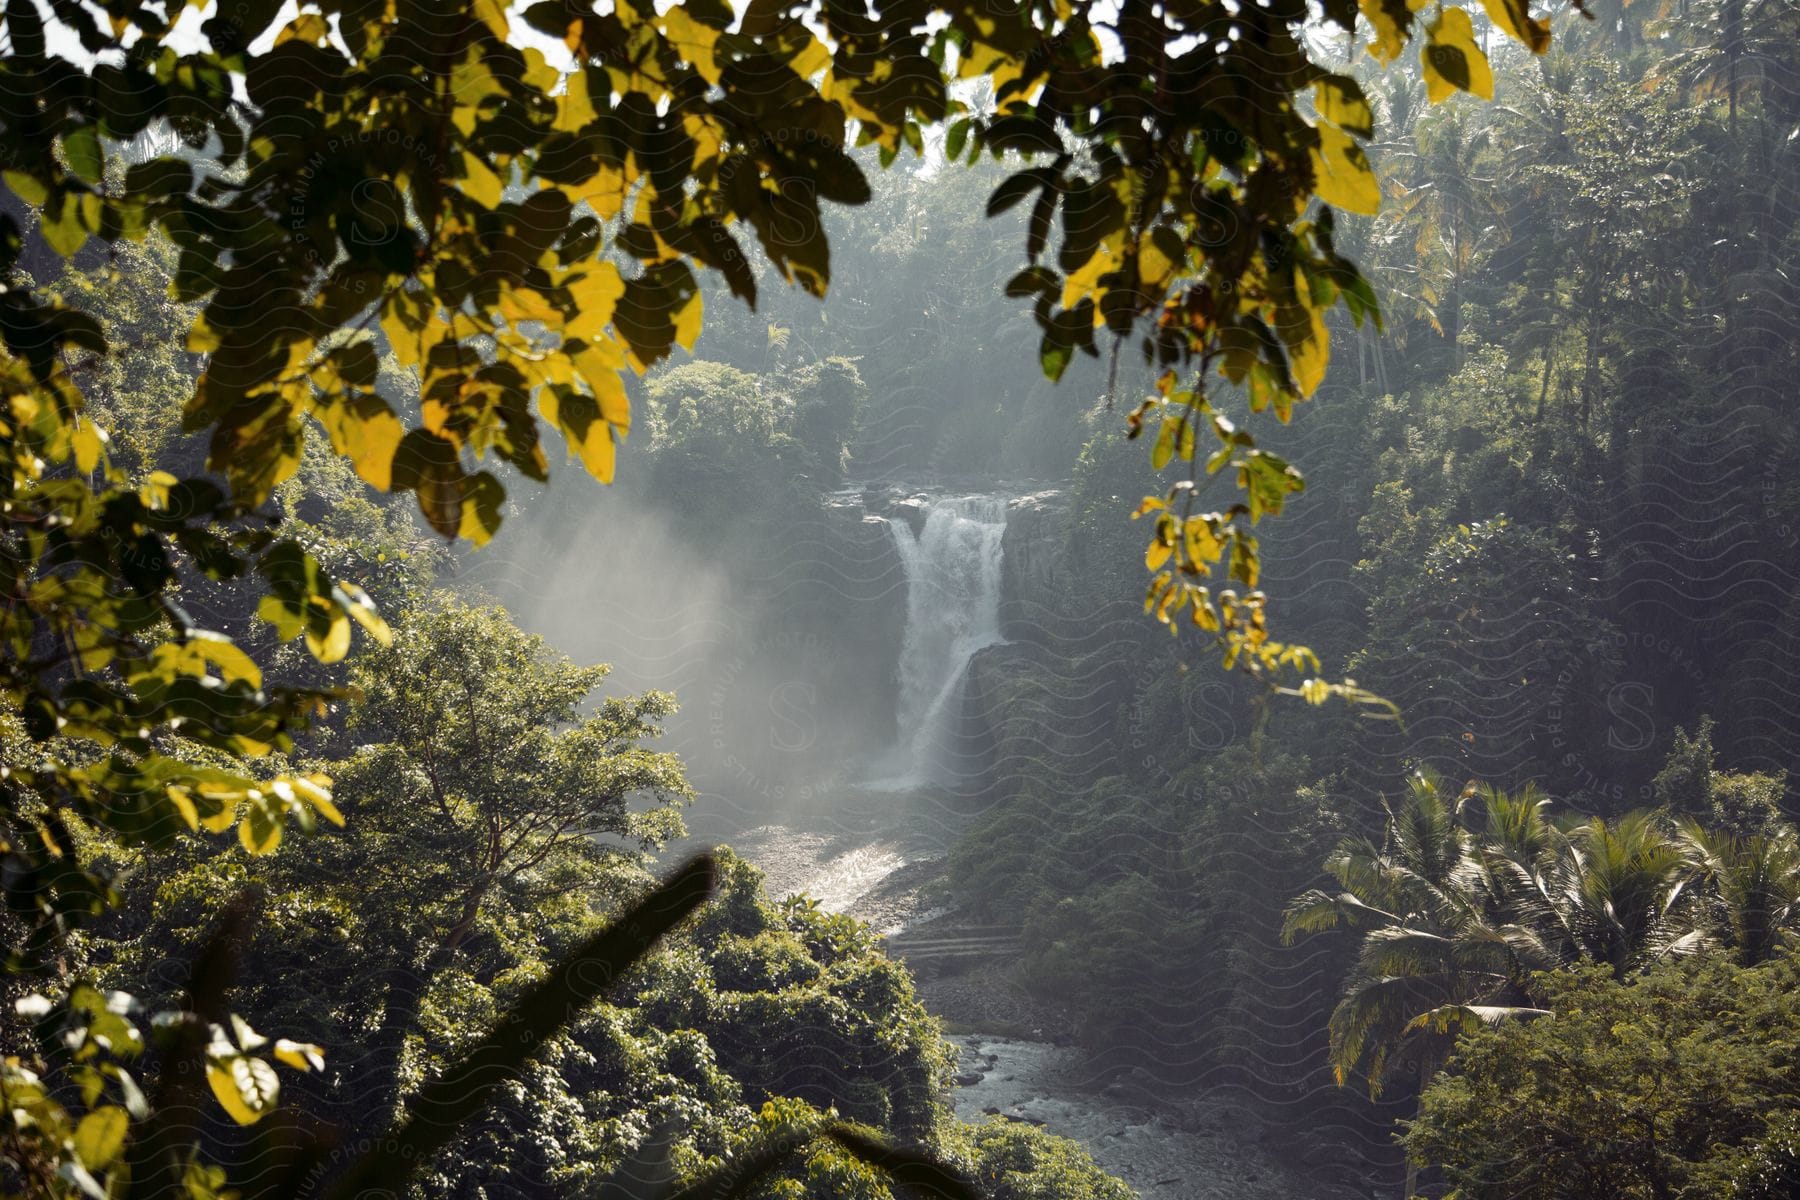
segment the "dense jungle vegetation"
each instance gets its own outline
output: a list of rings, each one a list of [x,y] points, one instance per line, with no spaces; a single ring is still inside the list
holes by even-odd
[[[511,613],[593,528],[638,526],[728,583],[735,636],[769,645],[795,630],[842,723],[820,757],[866,750],[893,726],[892,681],[867,668],[872,634],[820,564],[836,498],[888,480],[1063,494],[1033,576],[965,680],[963,731],[988,766],[937,800],[966,814],[939,889],[964,914],[1021,927],[1018,982],[1065,1005],[1098,1078],[1264,1113],[1299,1157],[1364,1162],[1396,1192],[1483,1197],[1787,1197],[1800,1187],[1800,802],[1795,801],[1800,557],[1800,9],[1778,0],[1603,1],[1533,17],[1526,5],[1219,4],[727,5],[250,4],[178,36],[162,6],[7,0],[0,115],[4,634],[0,759],[6,904],[0,1195],[75,1197],[325,1195],[398,1140],[517,1011],[568,994],[543,1044],[484,1078],[479,1108],[383,1184],[413,1196],[717,1196],[1115,1200],[1131,1195],[1077,1144],[1021,1122],[957,1120],[944,1030],[868,924],[765,889],[756,867],[723,849],[703,907],[581,992],[554,992],[608,930],[632,928],[712,764],[664,748],[687,698],[574,658]],[[545,616],[604,645],[625,625],[602,605]],[[648,559],[595,545],[592,574],[628,577]],[[556,441],[593,477],[542,487]]]

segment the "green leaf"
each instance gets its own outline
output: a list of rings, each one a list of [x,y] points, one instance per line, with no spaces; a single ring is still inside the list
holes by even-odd
[[[987,217],[994,217],[1015,206],[1034,190],[1045,185],[1039,170],[1026,170],[1010,176],[997,187],[987,202],[986,213]]]
[[[1060,379],[1072,359],[1073,353],[1073,345],[1058,336],[1062,331],[1056,330],[1045,334],[1040,344],[1040,365],[1046,378],[1054,382]]]
[[[104,156],[96,128],[92,125],[81,125],[63,136],[63,149],[73,173],[88,183],[97,184],[101,181],[104,169]]]
[[[961,158],[972,124],[972,119],[965,117],[951,124],[946,133],[945,150],[946,158],[951,161]]]

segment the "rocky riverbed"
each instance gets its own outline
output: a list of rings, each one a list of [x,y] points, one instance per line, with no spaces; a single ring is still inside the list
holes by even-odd
[[[1103,1085],[1076,1049],[1033,1040],[968,1033],[952,1037],[960,1052],[960,1072],[953,1098],[957,1115],[964,1120],[998,1119],[1028,1122],[1080,1142],[1103,1169],[1125,1181],[1145,1200],[1325,1200],[1365,1196],[1363,1192],[1334,1187],[1286,1165],[1279,1142],[1240,1111],[1218,1106],[1172,1106],[1133,1095],[1129,1084]]]
[[[1047,998],[1033,995],[1012,978],[1004,952],[986,959],[922,960],[914,966],[920,997],[944,1022],[960,1054],[953,1100],[959,1118],[1025,1121],[1080,1142],[1104,1169],[1124,1180],[1146,1200],[1362,1200],[1370,1189],[1306,1169],[1281,1130],[1266,1126],[1241,1106],[1202,1098],[1180,1103],[1111,1077],[1074,1045],[1069,1017]],[[906,958],[908,939],[939,945],[992,928],[967,926],[933,902],[944,866],[940,841],[904,834],[889,822],[859,823],[832,835],[772,824],[744,831],[728,839],[735,850],[763,869],[771,895],[806,892],[834,911],[846,912],[897,938],[894,951]]]

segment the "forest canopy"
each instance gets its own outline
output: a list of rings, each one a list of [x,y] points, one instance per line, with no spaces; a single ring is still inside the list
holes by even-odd
[[[455,635],[427,621],[390,623],[375,594],[404,596],[431,559],[370,510],[355,540],[314,537],[296,480],[410,493],[432,531],[479,546],[500,530],[509,483],[547,481],[552,430],[590,475],[608,482],[633,419],[626,382],[700,336],[702,271],[749,305],[759,300],[752,250],[801,291],[822,297],[833,276],[821,209],[871,199],[864,164],[927,151],[1008,166],[985,211],[1028,211],[1021,266],[999,297],[1029,303],[1039,334],[1038,370],[1060,378],[1076,353],[1131,355],[1160,374],[1128,419],[1158,471],[1180,462],[1189,472],[1139,509],[1151,519],[1149,609],[1191,619],[1235,666],[1300,673],[1308,700],[1328,694],[1316,655],[1269,635],[1255,527],[1301,488],[1301,476],[1214,403],[1224,387],[1284,421],[1323,381],[1335,308],[1360,324],[1378,319],[1372,288],[1338,246],[1337,210],[1373,213],[1382,195],[1367,155],[1376,112],[1305,4],[949,4],[606,4],[542,0],[516,12],[491,3],[251,3],[207,16],[136,1],[8,0],[0,118],[4,472],[4,837],[11,973],[20,980],[60,976],[77,927],[132,902],[121,856],[227,832],[254,858],[295,850],[285,831],[346,823],[332,780],[379,769],[435,745],[407,716],[447,702],[408,638]],[[683,795],[680,773],[633,744],[652,733],[661,698],[578,722],[579,671],[507,704],[562,732],[514,739],[515,760],[462,766],[464,793],[428,792],[446,815],[529,841],[551,862],[570,830],[666,835],[661,817],[619,810],[622,789]],[[85,1115],[46,1099],[32,1117],[63,1190],[101,1194],[130,1173],[122,1122],[148,1110],[108,1046],[137,1045],[134,1002],[81,988],[25,996],[25,1012],[84,1031]],[[1386,65],[1415,45],[1430,98],[1492,93],[1492,74],[1464,9],[1329,0],[1322,17]],[[321,1071],[319,1048],[222,1021],[207,1060],[213,1095],[236,1121],[253,1124],[274,1108],[276,1067]],[[112,437],[106,421],[153,412],[173,445],[173,411],[206,449],[185,461]],[[299,754],[309,721],[335,734],[351,700],[376,749],[340,757]],[[326,668],[345,660],[358,627],[394,657],[352,697]],[[1483,0],[1489,21],[1536,53],[1549,46],[1549,25],[1517,0]],[[122,263],[166,278],[166,293],[110,304]],[[468,882],[466,920],[517,865],[499,854]],[[571,810],[518,808],[521,779],[551,779]],[[198,1195],[221,1186],[223,1170],[194,1164],[181,1178]],[[812,382],[825,408],[853,403],[846,379]],[[395,1073],[393,1032],[377,1026],[375,1054]],[[1212,475],[1233,488],[1216,509],[1199,498]],[[824,471],[843,448],[833,434],[811,453]],[[447,916],[438,944],[457,947],[469,927]]]

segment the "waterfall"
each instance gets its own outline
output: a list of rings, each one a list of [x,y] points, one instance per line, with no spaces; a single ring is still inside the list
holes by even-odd
[[[932,501],[916,536],[904,520],[889,523],[907,583],[907,611],[899,663],[898,738],[886,782],[899,787],[946,780],[945,752],[966,668],[977,651],[1002,641],[999,621],[1001,550],[1007,507],[1006,497],[980,495]]]

